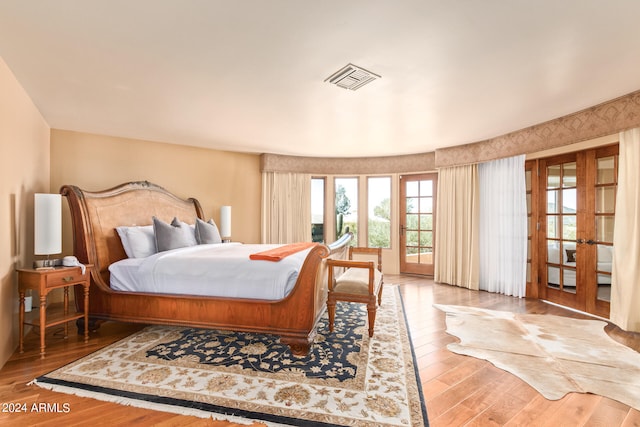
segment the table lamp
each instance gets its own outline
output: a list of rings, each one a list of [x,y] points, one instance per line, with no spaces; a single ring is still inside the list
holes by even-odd
[[[222,241],[225,242],[231,242],[231,206],[222,206],[220,212],[220,219],[221,225],[220,229]]]
[[[50,259],[50,255],[54,254],[58,254],[62,252],[62,227],[61,194],[50,194],[36,193],[34,201],[34,255],[47,255],[46,260],[36,261],[36,268],[45,269],[49,269],[53,268],[55,264],[55,260]]]

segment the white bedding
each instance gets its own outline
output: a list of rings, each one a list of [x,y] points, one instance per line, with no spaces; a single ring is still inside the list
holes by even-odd
[[[248,259],[250,254],[274,248],[283,245],[254,245],[235,243],[219,243],[193,246],[161,252],[144,258],[127,258],[112,264],[109,268],[111,274],[110,285],[113,290],[124,291],[196,295],[273,300],[278,300],[287,296],[295,284],[301,267],[310,249],[304,250],[289,256],[278,262],[255,260]]]

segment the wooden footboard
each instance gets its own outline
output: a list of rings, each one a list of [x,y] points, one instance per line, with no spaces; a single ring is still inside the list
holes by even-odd
[[[89,312],[94,319],[156,324],[168,324],[252,332],[279,335],[282,342],[288,344],[295,355],[307,354],[314,337],[317,323],[324,310],[327,291],[325,259],[330,256],[334,258],[345,258],[347,247],[352,236],[348,235],[330,246],[318,245],[311,250],[304,262],[293,290],[284,299],[276,301],[114,291],[110,288],[108,265],[126,257],[115,228],[122,225],[149,225],[153,215],[168,222],[175,216],[182,218],[203,218],[202,210],[198,201],[194,199],[182,200],[158,186],[147,182],[133,182],[100,192],[84,191],[75,186],[63,186],[60,193],[67,198],[70,208],[74,237],[74,255],[83,263],[92,264]],[[83,299],[75,295],[79,311],[83,309]]]

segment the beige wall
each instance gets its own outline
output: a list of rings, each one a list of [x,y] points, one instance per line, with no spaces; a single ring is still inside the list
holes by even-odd
[[[207,218],[212,218],[219,224],[220,205],[232,205],[232,240],[248,243],[260,243],[260,206],[261,188],[260,159],[258,155],[214,150],[163,143],[106,136],[53,129],[51,133],[51,187],[57,192],[62,185],[71,184],[87,190],[98,191],[130,181],[149,181],[163,187],[182,198],[193,197],[199,199]],[[63,249],[65,254],[72,254],[72,234],[66,201],[63,201]]]
[[[1,57],[0,59],[0,199],[0,288],[0,365],[1,367],[16,349],[18,334],[18,300],[16,267],[32,265],[33,260],[33,194],[37,192],[49,192],[49,155],[49,127],[38,110]]]

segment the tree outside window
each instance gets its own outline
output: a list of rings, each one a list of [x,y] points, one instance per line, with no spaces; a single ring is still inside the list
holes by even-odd
[[[370,177],[368,180],[368,232],[368,247],[373,247],[390,248],[391,244],[391,177]]]
[[[355,245],[357,241],[357,226],[358,216],[357,212],[358,200],[358,178],[335,178],[335,203],[336,225],[336,240],[348,231],[347,230],[355,234],[351,244]]]

